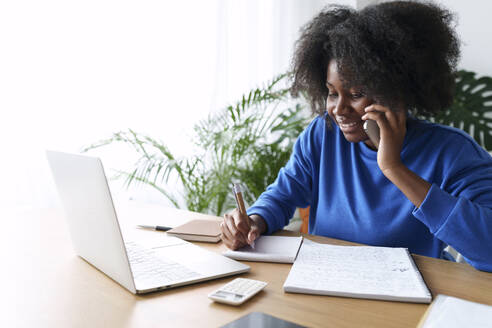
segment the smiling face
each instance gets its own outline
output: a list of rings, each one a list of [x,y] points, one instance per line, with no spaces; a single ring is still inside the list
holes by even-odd
[[[357,142],[364,141],[371,149],[376,149],[369,139],[363,128],[364,121],[360,118],[365,114],[364,108],[372,104],[371,100],[365,97],[363,93],[355,88],[345,89],[338,75],[337,65],[335,60],[331,60],[328,65],[326,85],[328,89],[328,96],[326,102],[326,108],[329,115],[336,123],[339,127],[347,141],[352,142]]]

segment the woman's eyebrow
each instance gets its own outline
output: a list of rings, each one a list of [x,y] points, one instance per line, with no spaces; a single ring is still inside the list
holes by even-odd
[[[333,87],[333,85],[327,81],[326,80],[326,84],[324,84],[328,87]]]

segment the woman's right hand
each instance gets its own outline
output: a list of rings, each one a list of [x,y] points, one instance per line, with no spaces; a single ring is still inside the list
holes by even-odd
[[[249,245],[263,233],[266,231],[266,224],[263,218],[257,215],[248,216],[240,213],[238,209],[234,209],[234,210],[224,215],[224,219],[220,226],[222,231],[221,238],[225,245],[230,249],[235,250],[244,246]]]

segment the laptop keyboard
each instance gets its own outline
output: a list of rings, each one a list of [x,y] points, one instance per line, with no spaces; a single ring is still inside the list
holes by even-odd
[[[125,243],[131,267],[136,284],[149,288],[153,288],[163,286],[169,283],[176,283],[176,282],[200,277],[200,274],[191,270],[185,266],[181,264],[168,259],[165,259],[156,255],[153,249],[143,247],[134,242],[127,242]]]

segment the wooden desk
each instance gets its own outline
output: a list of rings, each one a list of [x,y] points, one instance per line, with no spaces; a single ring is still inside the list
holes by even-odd
[[[0,326],[7,327],[217,327],[232,321],[252,311],[261,311],[293,322],[312,327],[415,327],[428,305],[284,293],[282,287],[292,265],[249,262],[251,272],[240,276],[266,281],[268,285],[265,290],[238,308],[215,303],[207,298],[207,294],[235,277],[230,277],[141,296],[132,294],[74,254],[66,224],[60,211],[54,209],[34,212],[7,214],[0,229],[2,269],[2,297]],[[466,265],[419,256],[413,256],[433,294],[442,293],[492,305],[492,274],[478,271]],[[169,210],[167,214],[178,220],[191,218],[188,212]],[[315,241],[337,244],[349,244],[336,240],[306,235]],[[225,245],[199,243],[204,247],[219,252],[225,249]]]

